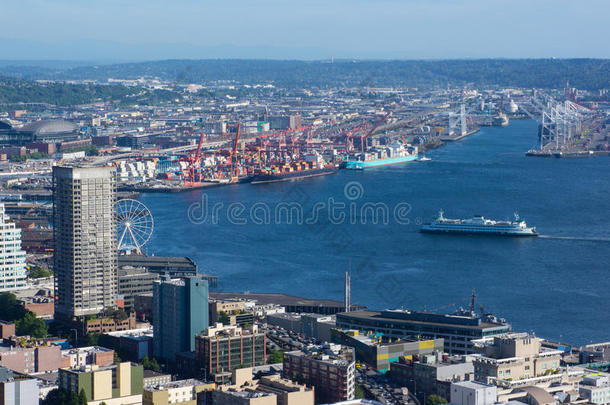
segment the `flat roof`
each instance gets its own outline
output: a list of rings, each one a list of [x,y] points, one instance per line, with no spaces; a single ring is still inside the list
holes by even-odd
[[[325,299],[310,299],[287,294],[275,293],[255,293],[245,292],[241,293],[233,292],[210,292],[210,298],[219,299],[232,299],[230,298],[253,300],[260,304],[278,304],[284,306],[318,306],[322,307],[326,306],[331,307],[345,307],[344,303],[340,301]]]
[[[406,324],[431,325],[447,327],[451,327],[459,329],[472,329],[477,330],[501,328],[505,328],[509,325],[492,324],[492,323],[483,322],[479,325],[468,325],[449,323],[430,322],[386,317],[381,316],[382,312],[378,311],[361,310],[357,311],[353,311],[348,313],[340,313],[339,316],[356,318],[359,319],[363,319],[383,321]]]

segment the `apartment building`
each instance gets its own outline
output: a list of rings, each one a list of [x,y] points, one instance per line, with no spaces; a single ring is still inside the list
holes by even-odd
[[[311,349],[305,352],[299,351],[285,352],[283,362],[283,373],[284,377],[315,388],[316,401],[321,403],[328,402],[335,402],[354,399],[355,385],[355,358],[354,349],[336,344],[329,344]]]
[[[57,300],[55,304],[56,315],[69,319],[102,312],[106,308],[115,306],[117,299],[117,255],[116,222],[114,216],[114,205],[116,198],[116,181],[114,169],[109,167],[85,167],[81,168],[54,166],[53,171],[53,188],[54,210],[53,214],[55,249],[54,253],[55,289]]]
[[[92,365],[69,369],[59,369],[58,383],[59,387],[70,392],[80,393],[83,389],[88,399],[88,405],[99,405],[104,402],[108,405],[141,405],[143,388],[143,366],[128,362],[103,366]]]
[[[266,340],[265,333],[259,332],[256,325],[244,328],[234,325],[224,326],[218,323],[214,326],[209,328],[202,334],[197,335],[195,339],[195,354],[208,378],[214,377],[215,382],[223,382],[229,378],[233,369],[245,366],[250,367],[264,365],[266,360]]]
[[[25,288],[27,279],[26,272],[25,253],[21,247],[21,231],[14,223],[10,222],[7,214],[6,216],[4,203],[0,203],[0,291],[8,291]]]

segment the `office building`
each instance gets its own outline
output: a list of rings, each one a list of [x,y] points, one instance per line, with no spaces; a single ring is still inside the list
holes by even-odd
[[[99,344],[117,351],[122,359],[136,362],[140,362],[146,355],[149,359],[153,357],[153,327],[145,328],[123,331],[109,332],[101,335],[99,339]]]
[[[579,387],[579,395],[593,404],[610,404],[610,374],[602,374],[584,376]]]
[[[469,381],[453,383],[452,382],[451,387],[450,401],[452,405],[494,405],[497,401],[497,388],[494,386],[487,385],[480,383]]]
[[[216,300],[212,299],[210,302],[210,319],[212,324],[219,322],[226,324],[243,326],[252,325],[254,322],[254,314],[250,311],[246,310],[246,302],[233,300]]]
[[[55,241],[54,264],[57,302],[55,309],[56,315],[71,319],[101,312],[106,308],[115,306],[117,298],[117,250],[116,227],[114,216],[114,206],[116,195],[116,183],[114,169],[107,167],[98,167],[76,168],[55,166],[53,170],[54,193],[54,237]]]
[[[355,357],[353,348],[343,346],[335,344],[330,344],[309,349],[305,352],[299,351],[285,352],[283,363],[283,376],[288,379],[295,380],[315,388],[316,403],[335,402],[354,399],[355,387]]]
[[[215,388],[215,384],[206,383],[195,379],[187,379],[160,384],[144,388],[142,399],[142,405],[167,405],[171,404],[196,405],[202,401],[200,395]],[[198,403],[198,397],[200,400]]]
[[[450,388],[452,382],[467,381],[474,380],[474,367],[472,361],[473,355],[450,356],[444,353],[438,352],[430,354],[407,356],[400,358],[398,362],[392,362],[390,365],[390,375],[393,381],[407,388],[417,396],[423,398],[432,395],[437,395],[447,399],[450,399]]]
[[[0,242],[0,275],[0,291],[10,291],[12,290],[26,288],[27,275],[26,274],[25,252],[21,248],[21,230],[16,227],[14,223],[8,221],[10,217],[6,216],[4,204],[0,202]]]
[[[144,389],[166,384],[172,382],[172,375],[170,374],[159,373],[154,371],[145,369],[143,372],[143,385]]]
[[[154,317],[153,350],[155,357],[174,363],[177,352],[195,351],[195,335],[204,332],[209,327],[208,298],[208,282],[200,277],[186,277],[178,279],[172,279],[155,281],[153,285],[153,309]]]
[[[387,372],[390,368],[390,363],[397,362],[400,357],[434,353],[436,351],[442,351],[444,344],[442,339],[420,340],[413,338],[404,340],[398,339],[388,339],[379,333],[361,333],[357,330],[349,330],[345,331],[338,329],[332,329],[332,343],[337,343],[355,348],[356,360],[363,362],[383,373]]]
[[[475,352],[471,340],[510,332],[510,325],[501,321],[495,322],[476,316],[462,316],[411,311],[407,310],[387,310],[382,312],[372,311],[355,311],[337,314],[336,321],[338,328],[347,329],[356,329],[382,333],[389,338],[402,338],[410,336],[418,336],[433,339],[444,339],[444,351],[450,354],[467,354]]]
[[[244,390],[245,391],[237,390],[215,390],[211,392],[211,400],[203,404],[208,405],[277,405],[277,398],[275,394],[263,392]]]
[[[528,333],[511,333],[474,341],[477,349],[482,354],[473,358],[474,371],[476,380],[484,383],[493,384],[500,380],[515,381],[559,373],[560,362],[562,351],[542,347],[540,339]]]
[[[55,345],[45,346],[22,347],[15,345],[4,346],[4,345],[0,347],[0,365],[17,372],[25,374],[52,371],[57,370],[61,365],[61,348]]]
[[[59,369],[58,382],[59,387],[69,392],[80,393],[83,389],[88,399],[88,405],[98,405],[104,402],[108,405],[138,405],[142,404],[143,380],[143,366],[128,362],[104,366],[86,366],[69,369]]]
[[[266,360],[266,338],[264,333],[259,332],[255,325],[245,328],[234,325],[223,326],[217,323],[214,327],[210,327],[202,334],[197,335],[195,341],[195,355],[204,372],[204,377],[217,382],[224,382],[230,378],[233,369],[246,366],[250,367],[264,365]]]
[[[123,255],[118,257],[118,294],[124,298],[124,307],[127,309],[135,309],[135,297],[152,294],[154,281],[159,279],[164,276],[171,278],[177,278],[194,276],[198,276],[207,281],[210,289],[217,285],[217,277],[210,275],[197,273],[198,269],[197,265],[190,257],[171,257],[153,256]]]
[[[90,346],[88,347],[84,347],[62,350],[61,355],[61,368],[75,368],[83,366],[92,365],[103,366],[113,364],[115,351],[104,347],[96,346]]]
[[[39,405],[39,387],[37,381],[34,379],[22,378],[15,378],[13,372],[3,367],[0,367],[0,405]]]

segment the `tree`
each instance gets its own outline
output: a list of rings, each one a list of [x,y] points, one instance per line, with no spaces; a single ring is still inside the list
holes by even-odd
[[[282,363],[283,361],[283,352],[279,350],[271,349],[270,351],[269,364],[273,364]]]
[[[225,311],[220,311],[218,320],[224,325],[229,325],[230,323],[230,319],[228,315]]]
[[[430,395],[426,400],[426,405],[434,405],[447,404],[448,402],[446,399],[440,396],[436,395]]]
[[[31,336],[37,338],[43,338],[47,336],[48,332],[48,328],[46,324],[43,320],[36,317],[33,313],[28,311],[23,318],[16,322],[16,333],[21,336],[26,335]]]
[[[114,352],[113,363],[117,364],[120,363],[121,363],[121,359],[116,351]]]
[[[78,395],[78,404],[81,405],[87,405],[88,399],[87,401],[87,396],[83,387],[81,389]]]
[[[161,370],[160,366],[155,358],[152,358],[152,360],[149,359],[147,355],[145,355],[142,359],[142,364],[145,369],[151,370],[157,372],[161,372]]]
[[[365,393],[361,385],[356,383],[354,392],[355,398],[356,399],[361,399],[365,398]]]
[[[50,270],[44,267],[40,266],[32,266],[29,271],[28,276],[33,279],[44,278],[50,277],[54,274]]]
[[[0,319],[11,322],[18,320],[24,317],[27,311],[26,312],[25,308],[18,303],[14,294],[8,292],[0,293]]]
[[[89,346],[95,346],[99,345],[99,341],[100,335],[99,333],[88,333],[86,337],[86,345]]]

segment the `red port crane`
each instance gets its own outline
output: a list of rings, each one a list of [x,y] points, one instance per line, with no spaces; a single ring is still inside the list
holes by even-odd
[[[231,163],[231,182],[237,182],[239,173],[238,167],[237,154],[237,150],[239,139],[241,124],[239,121],[237,128],[236,136],[232,150],[230,155]]]
[[[197,148],[194,150],[184,159],[187,163],[186,173],[187,175],[184,182],[186,186],[193,186],[197,183],[201,181],[201,179],[196,180],[196,168],[199,167],[200,169],[200,156],[201,148],[205,134],[206,133],[202,132],[199,139]]]
[[[377,122],[366,134],[360,137],[361,145],[361,151],[365,152],[367,148],[368,150],[368,137],[373,134],[376,129],[387,120],[388,117],[392,114],[392,110],[389,111],[384,115],[382,119]]]

